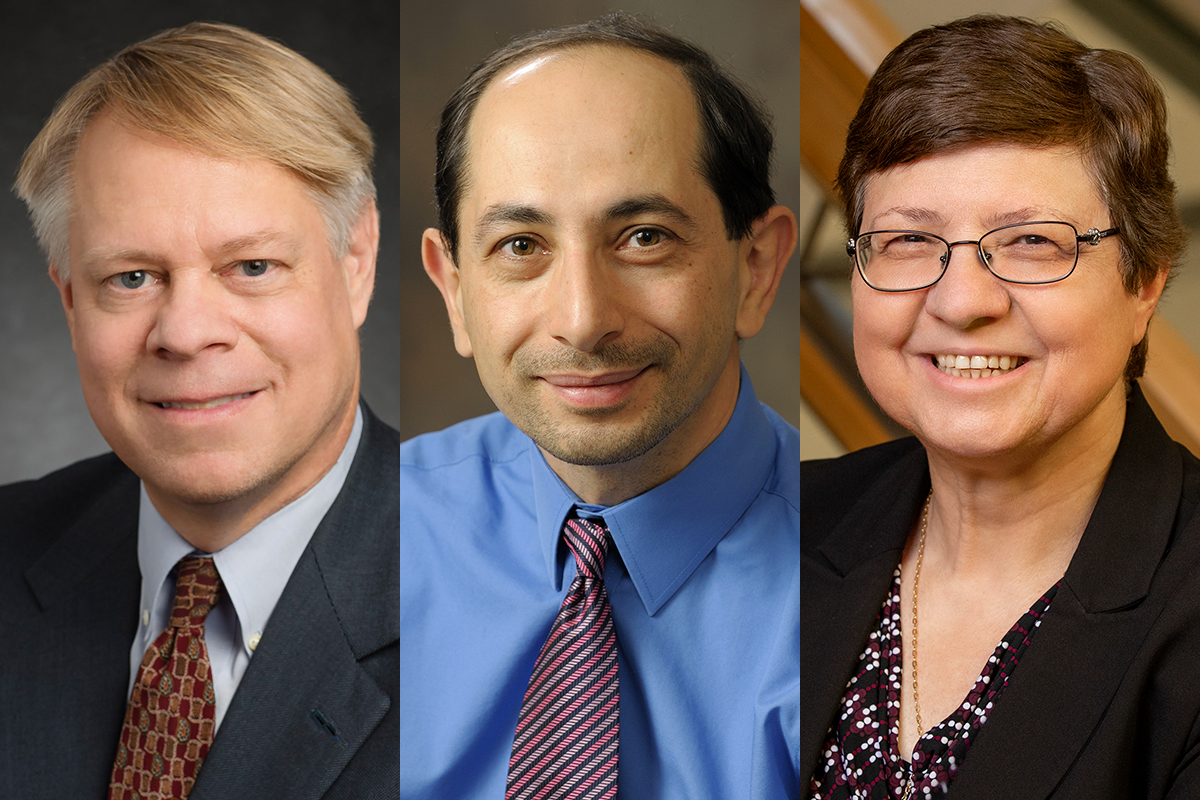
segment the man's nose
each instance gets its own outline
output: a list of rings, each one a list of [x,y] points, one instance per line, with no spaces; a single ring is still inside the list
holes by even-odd
[[[236,302],[221,285],[219,277],[206,271],[195,274],[184,272],[167,277],[168,285],[162,295],[147,341],[147,349],[154,354],[168,358],[187,359],[194,358],[210,348],[231,348],[237,343],[239,330],[234,321],[232,304]]]
[[[557,340],[583,352],[590,352],[621,334],[625,320],[619,298],[620,288],[611,266],[605,263],[598,253],[586,247],[566,249],[553,267],[544,301],[549,334]]]

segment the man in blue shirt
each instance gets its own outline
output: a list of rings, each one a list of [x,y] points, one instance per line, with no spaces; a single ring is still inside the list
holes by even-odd
[[[798,234],[793,214],[775,203],[768,179],[772,137],[763,110],[701,50],[677,37],[620,14],[581,26],[526,35],[489,56],[447,103],[438,137],[438,229],[425,232],[424,267],[445,298],[459,354],[474,358],[484,386],[501,411],[401,445],[401,793],[406,799],[526,797],[528,778],[547,781],[546,798],[568,796],[551,771],[585,768],[583,797],[664,798],[798,798],[798,434],[757,400],[738,358],[738,342],[759,332]],[[601,691],[619,696],[619,719],[603,717],[604,735],[577,746],[567,712],[549,724],[555,758],[522,766],[527,696],[572,665],[538,657],[580,584],[596,588],[592,567],[576,566],[577,545],[564,542],[564,525],[575,519],[594,521],[609,538],[600,576],[615,632],[618,680]],[[585,763],[601,749],[603,764]]]

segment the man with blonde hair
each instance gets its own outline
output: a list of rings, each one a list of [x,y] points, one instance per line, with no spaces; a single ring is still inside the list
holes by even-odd
[[[27,205],[67,319],[89,413],[113,451],[33,481],[0,488],[0,648],[3,652],[0,798],[78,798],[379,797],[398,795],[398,436],[359,401],[359,334],[373,289],[379,230],[371,171],[374,143],[344,89],[314,64],[274,41],[231,25],[194,23],[134,44],[89,73],[65,95],[25,154],[15,189]]]

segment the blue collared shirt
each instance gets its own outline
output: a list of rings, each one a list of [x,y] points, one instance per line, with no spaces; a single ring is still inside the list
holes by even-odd
[[[357,449],[363,427],[362,410],[358,408],[350,436],[337,461],[312,488],[223,549],[212,554],[225,594],[205,622],[205,639],[213,675],[215,707],[215,728],[219,728],[269,619],[295,567],[317,527],[340,492]],[[146,649],[166,627],[176,591],[172,571],[179,560],[198,551],[173,529],[152,504],[143,485],[139,510],[138,557],[142,580],[139,626],[131,648],[129,689],[130,693]]]
[[[613,535],[604,573],[618,639],[620,713],[618,798],[765,800],[798,797],[799,681],[799,433],[758,402],[743,369],[737,407],[722,433],[678,475],[644,494],[608,508],[585,506],[551,469],[537,447],[498,413],[409,441],[401,446],[401,795],[404,800],[498,800],[502,798],[519,709],[535,660],[575,573],[575,562],[559,535],[572,506],[600,512]]]

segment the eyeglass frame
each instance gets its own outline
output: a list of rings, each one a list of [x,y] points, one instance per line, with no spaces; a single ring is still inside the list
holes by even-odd
[[[1078,264],[1079,244],[1086,243],[1096,247],[1102,239],[1121,233],[1118,226],[1101,231],[1093,226],[1081,235],[1072,223],[1059,220],[1038,220],[1005,225],[985,232],[979,239],[951,242],[938,235],[924,231],[901,229],[885,229],[864,232],[848,240],[846,246],[847,251],[864,283],[872,290],[889,293],[899,293],[923,290],[938,284],[948,268],[952,247],[965,244],[974,244],[981,261],[990,274],[1002,281],[1017,285],[1046,285],[1056,283],[1069,278]],[[982,249],[981,241],[996,232],[1012,228],[1040,224],[1054,224],[1065,225],[1075,232],[1076,246],[1075,258],[1069,272],[1058,278],[1040,281],[1020,281],[1007,279],[995,273],[991,268],[989,255]],[[883,289],[872,285],[865,275],[864,268],[858,253],[857,242],[864,237],[881,233],[908,233],[931,237],[943,242],[947,248],[947,256],[942,262],[942,268],[937,278],[927,284],[905,289]]]

